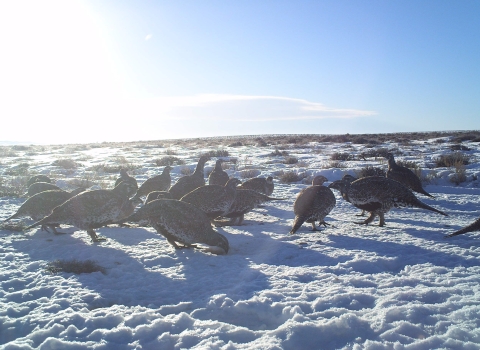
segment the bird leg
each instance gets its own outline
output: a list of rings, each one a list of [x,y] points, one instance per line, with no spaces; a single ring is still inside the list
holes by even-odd
[[[365,216],[365,210],[361,210],[363,211],[359,214],[356,214],[356,216],[363,216],[361,217]]]
[[[357,224],[362,224],[367,225],[373,221],[376,215],[374,212],[370,212],[370,216],[365,220],[360,222],[354,222]]]
[[[380,221],[379,226],[382,227],[386,224],[385,223],[384,213],[379,213],[378,216],[379,214]]]
[[[97,236],[96,232],[92,229],[88,229],[87,232],[90,236],[93,242],[107,241],[105,237],[101,237]]]
[[[193,244],[189,244],[183,243],[183,245],[181,246],[176,243],[172,238],[167,238],[168,243],[170,243],[176,250],[192,248],[197,248],[197,246]]]

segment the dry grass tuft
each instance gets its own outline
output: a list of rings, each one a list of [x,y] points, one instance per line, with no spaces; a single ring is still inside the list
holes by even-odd
[[[435,158],[435,163],[436,167],[454,167],[456,168],[461,165],[468,165],[470,162],[470,156],[460,152],[452,152],[452,153],[439,156],[436,160]]]

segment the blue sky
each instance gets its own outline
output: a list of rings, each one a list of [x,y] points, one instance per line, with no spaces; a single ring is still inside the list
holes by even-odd
[[[278,133],[370,133],[480,129],[480,1],[117,1],[21,1],[0,3],[0,36],[5,52],[0,59],[0,89],[4,102],[0,106],[0,113],[6,121],[0,133],[0,139],[41,143],[125,141],[169,138]]]

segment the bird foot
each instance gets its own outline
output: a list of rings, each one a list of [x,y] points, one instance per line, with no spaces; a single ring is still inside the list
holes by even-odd
[[[362,221],[360,222],[354,222],[355,224],[362,225],[368,225],[369,223],[370,222]]]

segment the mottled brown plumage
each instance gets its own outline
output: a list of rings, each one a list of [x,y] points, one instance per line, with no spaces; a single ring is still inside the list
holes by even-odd
[[[162,174],[149,178],[144,182],[139,187],[135,196],[135,199],[146,196],[151,192],[156,191],[166,191],[169,189],[171,182],[171,177],[170,172],[173,167],[167,166],[163,170]]]
[[[273,177],[270,176],[266,178],[261,177],[253,178],[245,181],[240,187],[240,188],[253,190],[264,194],[268,196],[270,196],[273,192],[274,188]]]
[[[59,224],[70,224],[77,227],[82,230],[86,230],[94,242],[106,239],[97,236],[94,229],[119,221],[132,211],[132,203],[128,197],[132,185],[127,182],[121,182],[118,186],[111,190],[95,190],[83,192],[69,199],[62,204],[54,208],[51,214],[30,226],[27,229],[40,225]]]
[[[244,219],[244,215],[256,207],[257,207],[263,203],[276,200],[284,200],[284,198],[273,198],[260,193],[253,190],[243,189],[237,189],[235,198],[232,204],[227,213],[223,216],[231,219],[230,220],[229,225],[234,225],[238,219],[238,225],[241,225]]]
[[[412,191],[397,181],[382,177],[376,176],[372,176],[359,179],[351,183],[347,181],[339,180],[332,183],[327,187],[339,190],[343,198],[358,208],[365,210],[371,215],[364,221],[358,224],[370,224],[378,214],[380,221],[379,227],[385,225],[384,214],[394,207],[400,208],[405,207],[415,207],[433,211],[442,215],[448,216],[443,212],[427,205],[416,198]]]
[[[169,189],[169,191],[174,199],[180,199],[186,194],[196,189],[197,188],[205,185],[204,172],[204,168],[205,164],[210,158],[207,156],[201,156],[198,162],[195,170],[193,174],[189,175],[179,178],[175,184]]]
[[[216,185],[209,185],[200,187],[190,192],[181,198],[181,201],[189,203],[205,212],[210,219],[225,215],[229,210],[236,196],[236,186],[242,182],[235,178],[233,178],[228,180],[224,186]]]
[[[45,182],[35,182],[29,186],[27,192],[27,196],[30,197],[41,192],[51,190],[62,190],[57,186],[53,184]]]
[[[461,229],[456,231],[451,234],[444,236],[447,237],[451,237],[466,233],[470,232],[479,231],[480,231],[480,218],[479,218],[471,224]]]
[[[37,221],[49,215],[55,207],[62,204],[67,200],[71,198],[74,194],[61,190],[50,190],[41,192],[30,197],[20,206],[15,214],[4,220],[4,222],[14,219],[24,217],[29,217],[34,220]],[[54,233],[57,233],[55,227],[58,224],[51,224],[47,225],[42,225],[42,230],[47,230],[47,227],[50,227]]]
[[[134,195],[137,192],[138,188],[138,184],[135,178],[129,175],[126,170],[122,168],[121,170],[120,168],[120,176],[116,181],[114,187],[119,186],[117,185],[121,182],[129,182],[131,185],[131,190],[129,194],[130,197]]]
[[[215,168],[213,170],[209,175],[208,180],[209,185],[216,185],[223,186],[228,182],[229,178],[228,174],[222,169],[222,163],[225,162],[223,159],[218,159],[216,162]]]
[[[36,175],[31,177],[27,182],[27,188],[31,185],[36,182],[43,182],[50,183],[52,182],[50,178],[48,176],[39,174],[41,175]]]
[[[316,231],[315,221],[319,221],[320,223],[325,225],[324,219],[334,207],[336,203],[335,197],[332,191],[323,185],[323,183],[328,180],[323,176],[320,175],[315,177],[312,182],[312,185],[302,190],[298,195],[294,203],[294,209],[295,219],[290,234],[294,234],[301,226],[304,222],[311,223],[313,231]]]
[[[146,198],[144,204],[146,204],[154,200],[159,199],[173,199],[169,191],[153,191],[149,193]]]
[[[358,178],[353,176],[349,174],[345,174],[342,178],[342,180],[350,182],[350,183],[356,180],[358,180]],[[359,214],[356,214],[356,216],[365,216],[365,210],[361,210],[363,211]]]
[[[125,220],[128,222],[135,222],[141,224],[147,224],[153,227],[157,232],[165,237],[169,243],[177,249],[188,247],[194,247],[194,243],[201,243],[220,248],[225,255],[229,249],[228,241],[225,236],[213,230],[210,220],[203,211],[188,203],[172,199],[158,199],[146,204]],[[180,247],[177,243],[184,245]]]
[[[415,174],[409,169],[405,167],[397,165],[394,158],[393,153],[386,153],[388,154],[384,157],[388,159],[388,170],[386,173],[386,177],[392,180],[398,181],[415,192],[420,193],[429,197],[434,197],[423,189],[421,181],[416,174]]]

